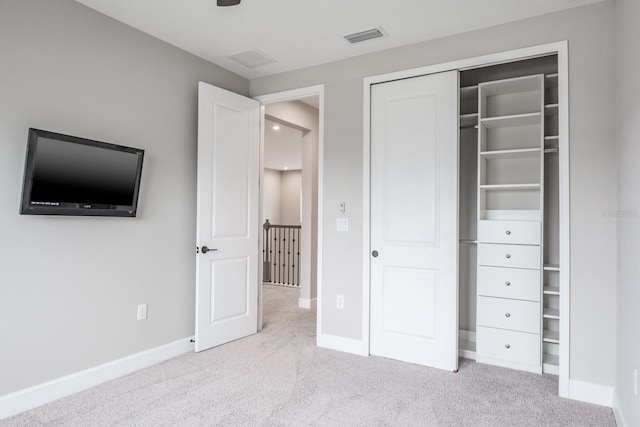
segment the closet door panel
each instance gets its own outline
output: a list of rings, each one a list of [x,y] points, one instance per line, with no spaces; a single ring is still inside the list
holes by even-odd
[[[458,232],[457,228],[458,150],[457,130],[458,122],[458,73],[454,71],[378,84],[371,88],[371,237],[370,354],[450,370],[457,370],[458,356],[457,340],[458,334]]]

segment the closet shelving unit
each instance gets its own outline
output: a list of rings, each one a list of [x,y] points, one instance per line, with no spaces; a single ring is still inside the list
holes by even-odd
[[[460,256],[460,321],[459,356],[487,363],[539,373],[559,374],[560,327],[559,245],[558,90],[557,62],[555,57],[547,57],[470,72],[460,79],[468,84],[460,88]]]
[[[559,200],[558,185],[559,175],[558,152],[559,135],[558,116],[558,73],[553,73],[544,75],[545,126],[544,131],[544,166],[545,182],[549,183],[545,187],[544,235],[545,241],[543,257],[543,340],[543,373],[559,374],[559,350],[561,345],[559,332],[561,319],[559,310],[561,294],[559,284],[560,267],[559,260]]]
[[[547,109],[544,103],[544,76],[539,74],[483,83],[479,84],[478,175],[477,338],[477,361],[535,372],[542,372],[542,249],[542,227],[544,207],[544,126]]]

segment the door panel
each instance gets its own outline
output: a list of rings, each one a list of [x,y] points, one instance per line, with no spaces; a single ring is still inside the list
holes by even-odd
[[[386,267],[384,281],[384,321],[383,325],[385,334],[390,335],[396,335],[401,339],[408,337],[413,337],[417,339],[433,339],[435,335],[435,328],[437,321],[437,307],[432,305],[436,300],[438,285],[438,271],[412,269],[392,267]],[[431,305],[425,309],[425,302]]]
[[[379,252],[379,256],[371,258],[371,273],[370,354],[451,370],[457,369],[458,290],[457,277],[457,251],[458,95],[458,75],[455,71],[374,85],[371,90],[371,250]]]
[[[204,350],[257,332],[259,239],[258,229],[259,197],[259,102],[204,83],[199,84],[199,98],[197,196],[197,244],[200,249],[196,259],[196,351]]]
[[[384,145],[384,172],[383,183],[385,190],[382,194],[384,208],[386,212],[384,216],[385,243],[392,244],[414,243],[419,244],[434,244],[437,237],[437,222],[436,199],[438,186],[435,161],[437,157],[436,137],[434,133],[436,100],[434,96],[427,95],[407,98],[393,99],[388,101],[384,126],[387,133],[386,138],[394,143]],[[406,209],[409,205],[414,214],[408,216]]]

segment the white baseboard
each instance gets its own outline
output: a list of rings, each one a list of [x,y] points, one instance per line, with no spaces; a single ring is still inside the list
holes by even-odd
[[[317,346],[335,350],[364,356],[368,356],[369,354],[367,343],[363,341],[356,340],[327,334],[318,335],[317,342]]]
[[[475,344],[476,340],[476,332],[460,329],[459,328],[458,335],[458,339],[462,341],[474,342]]]
[[[619,402],[617,396],[617,394],[614,390],[613,399],[613,403],[612,408],[617,427],[625,427],[630,425],[626,423],[624,416],[620,409]]]
[[[192,336],[158,347],[141,352],[94,367],[12,393],[0,397],[0,420],[81,391],[169,359],[194,350],[194,343],[190,342]]]
[[[465,330],[460,329],[458,335],[458,355],[463,358],[470,359],[476,361],[476,332]]]
[[[315,306],[317,302],[317,298],[307,299],[309,298],[299,298],[298,303],[299,308],[310,309]]]
[[[613,407],[614,387],[591,383],[574,380],[569,380],[569,391],[568,398],[608,407]]]

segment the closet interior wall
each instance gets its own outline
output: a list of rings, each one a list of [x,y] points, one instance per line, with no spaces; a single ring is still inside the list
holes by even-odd
[[[479,117],[478,85],[482,83],[527,76],[544,75],[544,173],[542,181],[543,203],[541,215],[542,229],[542,277],[540,301],[541,331],[541,372],[558,374],[560,306],[559,277],[559,190],[558,135],[558,77],[558,64],[556,55],[540,57],[461,71],[460,75],[459,192],[459,326],[460,330],[459,341],[460,356],[476,360],[477,304],[477,280],[478,220],[480,216],[478,212],[478,183]],[[526,178],[513,175],[513,182]]]

